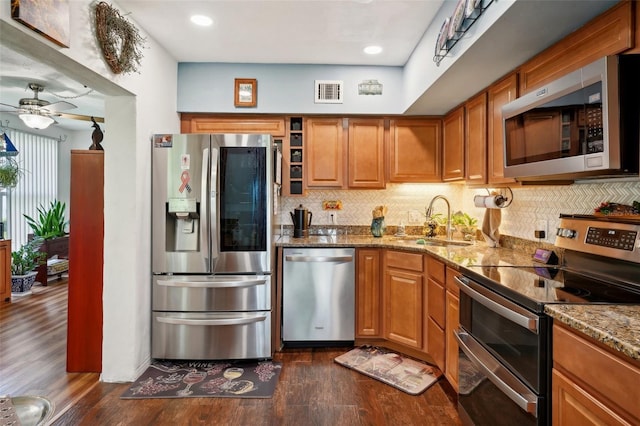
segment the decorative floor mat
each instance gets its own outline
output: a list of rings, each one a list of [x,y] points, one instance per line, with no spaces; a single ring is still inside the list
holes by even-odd
[[[215,362],[207,361],[160,361],[156,360],[149,367],[131,386],[126,392],[121,395],[121,399],[170,398],[195,397],[267,398],[272,397],[282,367],[281,363],[269,361],[254,362],[234,361]]]
[[[412,395],[417,395],[423,392],[438,380],[443,375],[437,367],[398,354],[384,348],[368,346],[361,346],[335,358],[335,362],[390,385]]]

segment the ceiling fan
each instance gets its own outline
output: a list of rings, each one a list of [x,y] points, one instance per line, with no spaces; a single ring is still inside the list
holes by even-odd
[[[44,129],[56,122],[54,117],[58,117],[78,120],[104,122],[103,117],[94,117],[83,115],[67,113],[61,112],[71,109],[76,108],[76,105],[65,101],[50,102],[39,98],[37,94],[44,90],[44,86],[37,83],[30,83],[26,86],[35,93],[33,98],[23,98],[19,100],[19,106],[16,106],[0,103],[0,112],[16,113],[26,126],[36,129]]]

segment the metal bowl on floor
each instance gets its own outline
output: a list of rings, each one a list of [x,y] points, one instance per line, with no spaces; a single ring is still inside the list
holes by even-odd
[[[10,404],[6,403],[8,398],[2,398],[4,414],[10,416],[6,418],[9,422],[11,418],[11,411],[14,411],[15,415],[22,426],[35,426],[44,425],[52,416],[54,411],[54,407],[52,402],[46,398],[38,396],[15,396],[10,398]]]

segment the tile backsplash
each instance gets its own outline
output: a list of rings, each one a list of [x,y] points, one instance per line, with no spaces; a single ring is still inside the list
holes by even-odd
[[[385,190],[316,190],[308,191],[305,197],[282,197],[280,201],[280,212],[277,224],[292,225],[289,213],[301,204],[313,213],[312,225],[328,225],[332,224],[330,214],[335,212],[337,225],[367,226],[371,223],[373,207],[384,204],[389,207],[385,220],[387,225],[396,226],[402,223],[408,226],[417,226],[423,223],[425,210],[432,198],[437,195],[445,195],[450,202],[452,213],[461,210],[478,219],[480,226],[486,210],[474,206],[473,199],[476,194],[486,195],[487,191],[483,188],[477,189],[455,184],[388,184]],[[640,181],[615,181],[552,186],[512,186],[513,200],[510,206],[500,210],[501,216],[500,234],[534,241],[534,232],[539,225],[546,224],[548,231],[546,242],[553,243],[560,213],[591,214],[595,208],[605,201],[630,204],[634,201],[640,201]],[[337,200],[342,201],[343,209],[338,211],[322,211],[322,201]],[[446,213],[446,204],[439,199],[433,206],[436,213]]]

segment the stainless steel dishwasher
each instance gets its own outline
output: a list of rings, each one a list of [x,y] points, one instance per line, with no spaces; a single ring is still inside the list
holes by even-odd
[[[283,297],[282,308],[283,314],[282,335],[284,344],[290,346],[315,346],[337,344],[353,344],[355,334],[355,248],[284,248],[283,253]]]

